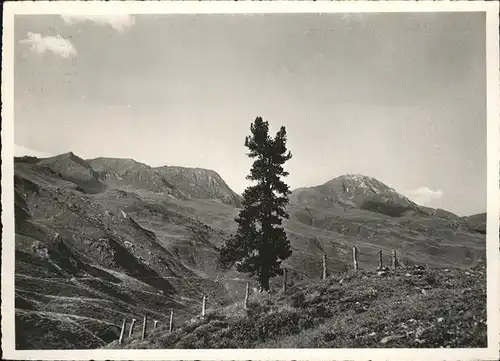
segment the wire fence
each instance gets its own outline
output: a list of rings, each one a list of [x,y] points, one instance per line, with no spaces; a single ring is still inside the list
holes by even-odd
[[[205,317],[207,313],[207,304],[209,299],[213,310],[224,307],[224,304],[216,299],[210,299],[205,293],[201,292],[201,301],[195,303],[199,308],[198,315],[201,317]],[[250,291],[250,281],[239,278],[229,278],[219,277],[222,279],[242,281],[246,282],[244,301],[241,304],[243,309],[247,310]],[[324,280],[329,276],[328,269],[328,259],[325,253],[321,256],[322,262],[322,267],[320,279]],[[352,251],[353,271],[359,271],[359,251],[357,247],[353,247]],[[383,251],[379,250],[378,255],[378,265],[377,270],[384,272],[391,269],[383,264]],[[400,266],[396,250],[392,250],[391,255],[391,268],[395,269]],[[122,326],[118,343],[122,344],[126,336],[126,330],[127,320],[123,318]],[[173,324],[175,315],[175,311],[170,309],[169,328],[168,327],[169,333],[174,332]],[[284,268],[283,277],[283,281],[282,288],[283,292],[287,292],[288,280],[288,272]],[[141,338],[144,340],[147,336],[147,316],[144,316],[143,321],[143,326]],[[153,332],[156,329],[160,321],[158,320],[154,320]],[[128,334],[131,335],[134,321],[132,321]],[[189,284],[190,282],[188,277],[185,281]]]

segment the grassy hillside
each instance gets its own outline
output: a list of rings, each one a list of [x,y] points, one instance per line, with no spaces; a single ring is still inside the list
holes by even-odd
[[[253,294],[250,298],[248,309],[244,311],[242,302],[223,308],[214,308],[204,317],[195,317],[179,326],[170,334],[166,325],[155,330],[143,340],[138,337],[127,338],[121,346],[115,341],[107,347],[114,348],[293,348],[375,348],[382,347],[397,348],[415,347],[426,348],[449,347],[486,347],[487,338],[486,307],[485,266],[479,266],[469,270],[446,268],[427,269],[419,265],[391,271],[382,272],[366,270],[355,273],[351,271],[330,277],[320,282],[301,282],[289,288],[286,292],[275,290],[273,295]]]
[[[189,239],[193,249],[200,249],[198,244],[213,236],[214,231],[204,224],[144,201],[134,194],[120,190],[107,189],[99,193],[86,193],[79,186],[44,166],[18,163],[15,170],[16,250],[16,344],[18,348],[92,348],[99,347],[118,337],[119,327],[123,318],[142,318],[145,314],[152,319],[161,319],[175,308],[181,317],[192,315],[203,294],[210,294],[222,304],[232,302],[232,289],[226,289],[225,283],[205,277],[203,273],[181,258],[176,243]],[[160,220],[162,225],[178,232],[178,237],[162,238],[139,224],[133,216],[134,212],[146,215],[149,221]],[[75,326],[74,318],[85,319],[87,325],[83,328]]]
[[[162,178],[150,178],[154,169],[131,160],[112,160],[100,158],[91,163],[70,153],[41,161],[32,158],[15,161],[16,281],[16,343],[18,348],[91,348],[100,347],[117,338],[122,319],[141,319],[145,315],[163,325],[167,322],[171,309],[175,309],[177,322],[181,323],[199,313],[202,296],[208,295],[211,307],[221,309],[242,299],[247,279],[233,270],[223,270],[218,266],[216,248],[236,229],[234,219],[239,209],[219,201],[182,196],[187,186],[179,187]],[[441,212],[427,212],[396,217],[371,210],[357,208],[349,204],[321,205],[293,203],[289,208],[291,219],[284,223],[294,253],[283,265],[288,268],[290,281],[303,288],[316,283],[321,273],[321,256],[326,252],[331,272],[339,272],[351,267],[351,248],[357,246],[360,252],[359,261],[362,270],[374,269],[378,261],[377,252],[383,250],[385,264],[389,264],[390,251],[395,248],[404,265],[426,264],[430,267],[451,267],[464,270],[485,263],[485,234],[469,226],[466,220]],[[280,279],[273,279],[271,284],[280,285]],[[212,194],[210,187],[201,194]],[[155,186],[168,188],[164,193]],[[358,191],[356,201],[361,199]]]
[[[486,213],[480,213],[482,214],[478,214],[466,217],[464,219],[467,223],[471,230],[484,234],[486,234],[487,217]]]

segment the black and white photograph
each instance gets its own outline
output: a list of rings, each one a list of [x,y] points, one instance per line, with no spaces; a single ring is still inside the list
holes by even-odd
[[[360,6],[352,11],[286,11],[286,4],[271,11],[195,11],[143,11],[136,5],[129,13],[114,3],[78,7],[11,13],[11,28],[3,29],[12,50],[3,54],[4,73],[11,72],[2,85],[3,111],[2,195],[2,299],[9,285],[12,300],[2,306],[3,332],[9,331],[13,349],[41,361],[50,350],[65,351],[104,351],[108,358],[135,349],[134,359],[147,359],[140,350],[162,350],[164,359],[171,357],[166,351],[199,350],[195,360],[212,350],[270,350],[274,356],[295,354],[312,359],[316,350],[370,350],[375,355],[378,350],[430,349],[443,353],[455,349],[454,355],[498,355],[498,174],[498,128],[498,93],[488,93],[498,85],[498,53],[490,53],[489,40],[498,43],[498,4],[476,2],[477,10],[451,9],[384,11]]]

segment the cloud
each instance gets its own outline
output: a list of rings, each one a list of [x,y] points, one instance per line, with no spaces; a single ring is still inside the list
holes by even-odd
[[[108,25],[120,32],[122,32],[136,24],[135,23],[135,19],[133,16],[125,14],[119,14],[115,15],[60,15],[66,24],[72,24],[84,22],[90,22],[94,23],[98,25]]]
[[[15,144],[14,147],[14,156],[16,157],[29,156],[34,156],[40,158],[45,158],[50,157],[53,155],[47,153],[25,147],[24,146]]]
[[[43,36],[38,33],[27,32],[27,38],[20,41],[20,43],[25,44],[31,45],[31,50],[37,53],[41,54],[49,51],[66,58],[73,56],[76,56],[77,52],[70,40],[63,38],[59,35],[55,36]]]
[[[423,205],[428,205],[435,201],[441,199],[443,195],[443,191],[439,190],[433,190],[427,187],[421,187],[417,189],[407,192],[407,196],[411,199],[418,204]]]

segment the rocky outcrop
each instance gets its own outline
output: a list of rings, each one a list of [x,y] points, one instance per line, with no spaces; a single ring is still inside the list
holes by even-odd
[[[164,166],[155,168],[168,182],[188,196],[194,198],[214,200],[237,207],[241,206],[242,197],[232,191],[219,174],[212,170],[197,168],[191,168],[172,166]]]

